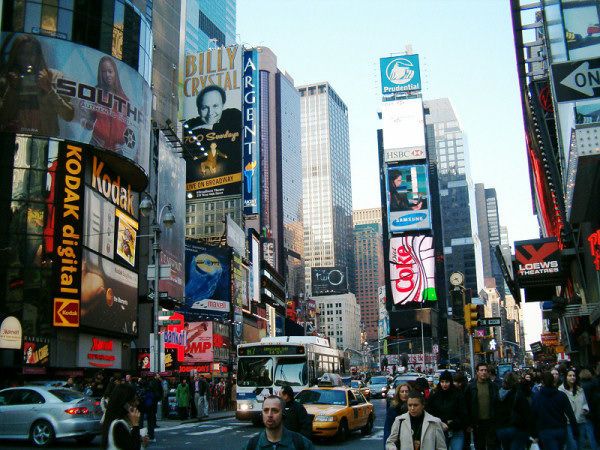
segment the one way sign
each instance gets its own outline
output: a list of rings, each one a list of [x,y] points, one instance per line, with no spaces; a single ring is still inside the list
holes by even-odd
[[[600,97],[600,58],[593,58],[595,59],[572,61],[561,63],[553,64],[552,69],[554,89],[558,103],[559,102],[590,99]]]

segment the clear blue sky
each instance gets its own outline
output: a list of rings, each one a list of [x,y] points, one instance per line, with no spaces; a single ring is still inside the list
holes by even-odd
[[[378,166],[376,130],[381,127],[377,114],[380,109],[379,58],[405,52],[406,45],[412,45],[413,53],[419,53],[424,100],[449,97],[467,135],[473,183],[484,183],[487,188],[495,188],[498,196],[500,223],[508,227],[510,241],[538,238],[537,220],[533,216],[515,57],[509,0],[237,0],[237,25],[238,41],[246,46],[267,46],[277,55],[279,68],[289,73],[297,86],[327,80],[349,108],[353,196],[354,210],[379,206],[378,185]],[[539,307],[535,304],[525,308],[525,315],[536,319],[526,322],[527,342],[539,340]]]

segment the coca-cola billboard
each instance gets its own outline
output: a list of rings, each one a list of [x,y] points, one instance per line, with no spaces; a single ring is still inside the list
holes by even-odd
[[[405,236],[391,239],[389,243],[389,271],[391,294],[394,305],[409,305],[426,301],[433,301],[437,300],[435,289],[435,254],[433,246],[433,238],[424,236]]]

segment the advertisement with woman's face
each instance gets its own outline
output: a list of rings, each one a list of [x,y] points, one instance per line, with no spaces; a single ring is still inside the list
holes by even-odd
[[[99,51],[67,41],[36,35],[2,33],[0,76],[0,131],[49,136],[90,144],[121,155],[133,161],[148,174],[150,141],[151,92],[147,83],[136,70],[124,63]]]

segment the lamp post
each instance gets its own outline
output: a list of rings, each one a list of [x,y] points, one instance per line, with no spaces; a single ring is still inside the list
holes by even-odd
[[[157,206],[152,198],[146,194],[139,207],[140,211],[144,217],[148,217],[151,212],[155,212],[151,226],[153,243],[154,267],[154,275],[153,286],[154,292],[153,303],[154,313],[153,334],[154,350],[153,354],[154,360],[154,373],[160,373],[160,344],[158,319],[159,317],[159,292],[160,266],[159,257],[161,250],[159,239],[161,231],[160,223],[164,209],[168,210],[161,222],[169,229],[175,222],[175,217],[172,211],[172,205],[169,203],[163,206],[157,215]]]

